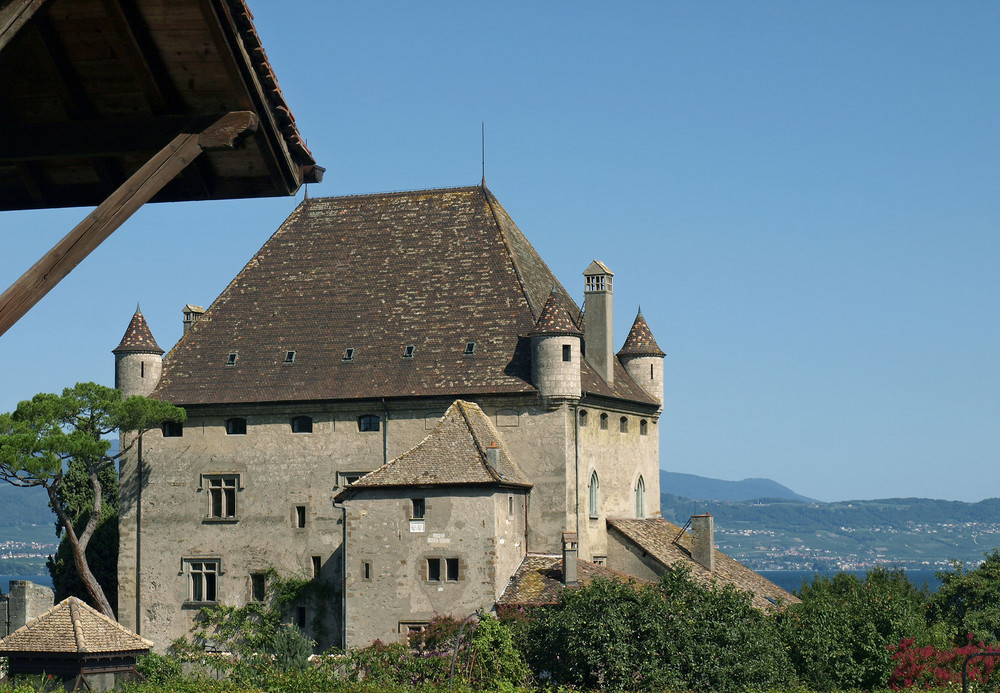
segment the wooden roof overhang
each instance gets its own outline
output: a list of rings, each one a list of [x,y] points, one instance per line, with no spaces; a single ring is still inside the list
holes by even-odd
[[[83,238],[72,239],[57,255],[71,263],[68,268],[35,265],[27,274],[55,276],[52,286],[143,203],[292,195],[304,183],[321,181],[323,172],[305,145],[279,88],[244,0],[0,0],[0,211],[99,205]],[[34,284],[0,296],[0,335],[47,291]]]

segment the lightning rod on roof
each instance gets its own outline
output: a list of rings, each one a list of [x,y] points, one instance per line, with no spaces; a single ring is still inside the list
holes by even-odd
[[[482,121],[481,125],[482,127],[482,187],[486,188],[485,187],[485,121]]]

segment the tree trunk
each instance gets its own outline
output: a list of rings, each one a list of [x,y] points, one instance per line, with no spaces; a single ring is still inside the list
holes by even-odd
[[[92,485],[96,484],[95,493],[95,511],[92,512],[81,538],[78,538],[72,523],[59,502],[56,493],[56,488],[52,486],[46,486],[52,508],[56,511],[57,515],[67,534],[74,557],[74,561],[80,578],[92,599],[100,611],[111,619],[116,620],[114,612],[100,584],[89,568],[85,553],[90,538],[98,522],[98,515],[100,508],[100,485],[96,481],[96,475],[92,474]]]

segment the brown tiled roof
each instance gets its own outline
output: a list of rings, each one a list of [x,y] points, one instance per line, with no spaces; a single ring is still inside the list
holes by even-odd
[[[615,530],[632,542],[665,567],[683,565],[690,568],[692,578],[702,582],[714,581],[720,585],[732,585],[738,589],[751,593],[753,606],[763,609],[773,608],[779,604],[786,605],[799,602],[798,598],[727,555],[716,549],[714,555],[715,571],[711,572],[691,558],[691,535],[672,523],[661,518],[644,519],[607,519],[609,530]]]
[[[527,554],[497,602],[497,606],[538,606],[558,603],[561,590],[567,586],[563,584],[562,557],[558,555]],[[624,580],[642,583],[648,582],[577,558],[577,586],[586,585],[596,578]]]
[[[456,400],[448,409],[433,431],[420,443],[410,450],[361,478],[338,495],[337,499],[346,498],[361,489],[374,487],[428,485],[500,484],[530,488],[531,484],[503,446],[497,429],[477,404]],[[498,445],[496,470],[491,469],[487,462],[486,448]]]
[[[147,651],[153,647],[153,643],[135,634],[75,597],[68,597],[38,617],[0,641],[0,653],[8,655],[19,653],[71,653],[80,654]]]
[[[664,352],[658,346],[647,323],[640,310],[637,315],[622,348],[618,353],[619,356],[665,356]]]
[[[134,352],[164,354],[163,350],[157,344],[138,306],[119,344],[112,352],[116,354],[121,353],[130,353]]]
[[[579,320],[580,310],[488,189],[478,187],[312,199],[302,202],[166,357],[163,374],[154,395],[180,405],[424,396],[458,396],[535,392],[530,382],[530,333],[554,285],[571,320]],[[618,365],[612,389],[585,362],[580,375],[585,390],[600,395],[657,405]],[[297,351],[294,366],[281,363],[288,350]],[[230,352],[239,353],[235,366],[224,365]],[[476,342],[474,353],[464,354],[467,342]],[[344,360],[345,349],[353,349],[353,359]],[[412,357],[404,357],[406,346],[414,346]]]
[[[574,324],[568,313],[563,307],[559,293],[553,290],[547,299],[535,324],[534,329],[531,334],[536,335],[583,335],[582,331]]]

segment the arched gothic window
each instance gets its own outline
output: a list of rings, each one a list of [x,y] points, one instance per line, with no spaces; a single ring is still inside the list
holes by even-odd
[[[599,479],[596,470],[591,474],[590,483],[588,489],[588,500],[589,514],[590,518],[595,519],[599,517],[600,497],[600,488]]]
[[[640,474],[635,487],[635,512],[636,518],[641,519],[645,518],[645,486],[643,477]]]

